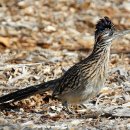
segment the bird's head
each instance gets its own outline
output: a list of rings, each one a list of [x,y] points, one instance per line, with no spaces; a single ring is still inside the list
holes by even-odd
[[[107,17],[105,17],[101,19],[97,22],[96,26],[95,37],[96,43],[100,44],[101,46],[108,45],[110,42],[111,44],[111,41],[120,36],[130,33],[130,30],[126,30],[122,31],[118,32],[120,31],[116,31],[116,29],[114,25],[111,20]]]

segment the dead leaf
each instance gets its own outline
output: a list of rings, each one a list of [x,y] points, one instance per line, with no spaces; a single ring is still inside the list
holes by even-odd
[[[10,47],[11,43],[10,45],[10,38],[6,37],[0,37],[0,44],[4,45],[6,47]]]

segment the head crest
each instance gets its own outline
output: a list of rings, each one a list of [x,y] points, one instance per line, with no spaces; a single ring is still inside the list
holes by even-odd
[[[108,17],[103,17],[105,18],[100,19],[96,25],[96,29],[95,34],[96,35],[102,32],[106,29],[110,29],[112,31],[116,30],[115,29],[114,25]]]

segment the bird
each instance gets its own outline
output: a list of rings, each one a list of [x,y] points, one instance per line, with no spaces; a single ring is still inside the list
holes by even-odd
[[[109,17],[106,16],[100,19],[99,19],[96,25],[95,29],[95,33],[94,38],[95,36],[94,45],[92,51],[88,57],[82,60],[71,67],[60,77],[56,79],[50,81],[35,85],[24,88],[0,97],[0,105],[1,105],[8,102],[10,103],[14,102],[19,101],[33,95],[37,94],[41,94],[49,90],[52,90],[52,97],[54,97],[61,101],[64,107],[65,106],[69,111],[68,104],[81,104],[87,101],[91,98],[97,95],[104,86],[107,76],[108,66],[110,54],[110,50],[112,43],[113,40],[126,34],[130,33],[130,30],[117,31],[114,24],[112,22]]]

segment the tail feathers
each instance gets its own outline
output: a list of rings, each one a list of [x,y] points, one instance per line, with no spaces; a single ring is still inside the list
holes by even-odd
[[[0,104],[3,104],[4,103],[18,101],[24,99],[35,94],[42,93],[44,92],[52,89],[53,91],[55,84],[56,86],[56,81],[58,80],[52,80],[50,81],[36,85],[25,88],[11,93],[3,96],[1,97],[0,98]]]

